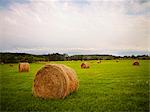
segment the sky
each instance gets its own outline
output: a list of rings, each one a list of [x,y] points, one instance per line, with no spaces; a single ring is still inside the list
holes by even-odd
[[[60,53],[75,54],[102,54],[125,55],[133,55],[150,54],[150,0],[0,0],[0,52],[22,52],[36,54]]]

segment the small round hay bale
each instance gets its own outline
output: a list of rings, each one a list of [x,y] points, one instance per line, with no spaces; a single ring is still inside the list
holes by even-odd
[[[5,62],[1,62],[2,66],[4,63]]]
[[[46,65],[39,70],[36,74],[33,85],[32,90],[34,96],[39,97],[46,99],[47,98],[53,99],[57,99],[66,98],[64,97],[75,91],[78,89],[78,80],[76,74],[74,70],[64,65],[60,64],[48,64],[50,65]]]
[[[81,66],[82,69],[86,69],[90,67],[87,63],[82,63]]]
[[[116,62],[119,62],[117,59]]]
[[[8,66],[13,67],[13,65],[11,64]]]
[[[29,63],[19,63],[19,68],[18,66],[19,72],[29,72],[30,68],[30,67]]]
[[[138,61],[135,61],[135,63],[134,61],[132,65],[135,66],[139,66],[140,65]]]
[[[97,61],[98,64],[102,62],[101,61]]]

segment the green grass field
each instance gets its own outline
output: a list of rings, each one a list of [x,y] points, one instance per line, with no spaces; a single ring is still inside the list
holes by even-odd
[[[11,67],[7,64],[0,65],[0,85],[1,89],[0,91],[1,111],[34,111],[57,112],[99,112],[103,111],[107,112],[114,111],[123,111],[138,112],[142,112],[149,111],[149,96],[150,92],[149,87],[150,70],[149,72],[150,65],[150,61],[146,60],[140,60],[140,66],[132,66],[132,60],[122,60],[117,63],[114,59],[109,61],[103,60],[102,63],[98,64],[94,61],[89,61],[90,69],[81,69],[80,67],[81,61],[75,61],[49,62],[52,63],[59,63],[67,65],[74,69],[77,73],[80,83],[78,91],[68,96],[64,99],[56,100],[46,100],[32,96],[32,85],[36,71],[45,64],[39,63],[34,63],[30,64],[31,71],[28,73],[18,73],[18,63]]]

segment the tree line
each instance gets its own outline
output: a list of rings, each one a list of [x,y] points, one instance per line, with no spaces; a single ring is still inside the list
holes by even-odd
[[[142,55],[134,56],[135,55],[129,56],[121,56],[105,55],[76,55],[70,56],[67,54],[62,54],[56,53],[44,55],[36,55],[24,53],[0,53],[0,63],[11,63],[26,62],[33,63],[31,62],[47,61],[68,61],[75,60],[75,61],[79,60],[83,61],[81,60],[110,60],[117,59],[115,60],[124,59],[136,59],[149,60],[150,58],[150,56],[146,55]]]

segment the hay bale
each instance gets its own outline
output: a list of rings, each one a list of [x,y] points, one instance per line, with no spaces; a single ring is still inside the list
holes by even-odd
[[[82,63],[81,66],[82,69],[86,69],[90,67],[87,63]]]
[[[78,89],[78,80],[76,74],[74,70],[64,65],[60,64],[48,64],[50,65],[46,65],[39,70],[36,74],[33,85],[32,90],[34,96],[39,97],[46,99],[46,98],[55,99],[66,98],[64,97],[75,91]]]
[[[13,67],[13,65],[11,64],[8,66]]]
[[[4,63],[5,62],[1,62],[2,66]]]
[[[119,62],[117,59],[116,62]]]
[[[132,65],[135,66],[139,66],[140,65],[138,61],[134,61]]]
[[[18,66],[19,72],[29,72],[30,68],[30,67],[29,63],[19,63],[19,68]]]
[[[102,62],[101,61],[97,61],[98,64]]]

